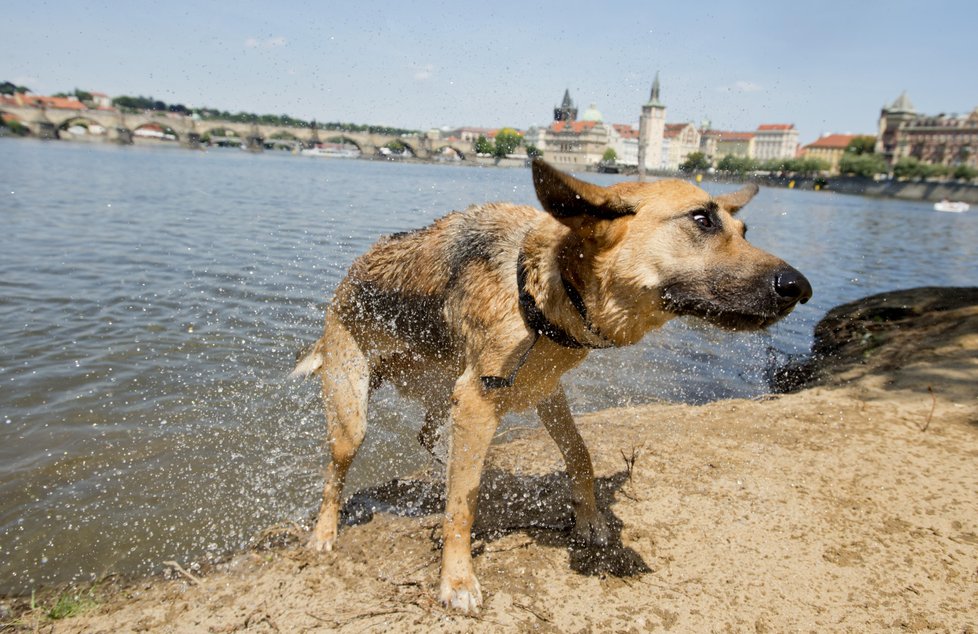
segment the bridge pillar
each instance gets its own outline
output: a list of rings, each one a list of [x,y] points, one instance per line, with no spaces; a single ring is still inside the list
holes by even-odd
[[[245,139],[245,146],[248,152],[264,152],[264,139],[257,124],[253,123],[249,132]]]
[[[108,139],[121,145],[129,145],[133,144],[133,140],[132,131],[122,125],[109,128]]]
[[[54,125],[47,117],[43,108],[34,115],[31,121],[25,122],[35,137],[39,139],[47,140],[58,139],[57,132]]]
[[[197,132],[189,132],[184,135],[183,139],[183,145],[188,148],[193,149],[198,149],[201,144],[201,135]]]

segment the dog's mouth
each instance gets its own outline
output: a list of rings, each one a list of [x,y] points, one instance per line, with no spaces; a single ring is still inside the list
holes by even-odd
[[[728,330],[759,330],[769,327],[787,315],[793,310],[795,303],[779,307],[776,302],[767,302],[758,297],[753,301],[745,301],[742,297],[733,302],[684,293],[680,287],[666,287],[662,294],[664,308],[670,312],[679,316],[688,316],[700,318],[715,326]]]

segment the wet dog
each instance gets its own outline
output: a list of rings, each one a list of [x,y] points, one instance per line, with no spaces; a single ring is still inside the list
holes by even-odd
[[[812,296],[807,278],[780,259],[747,243],[745,224],[734,215],[759,191],[755,185],[715,197],[684,181],[624,182],[604,188],[577,179],[538,159],[532,164],[533,183],[544,210],[504,203],[484,204],[445,216],[424,229],[383,238],[353,264],[326,311],[324,334],[300,359],[294,375],[320,374],[331,450],[322,503],[309,543],[314,549],[331,550],[336,539],[341,492],[348,469],[364,437],[369,393],[386,379],[403,394],[419,400],[427,412],[419,440],[431,450],[443,427],[449,434],[444,541],[439,594],[442,603],[466,611],[476,611],[483,601],[470,554],[470,536],[485,456],[502,414],[534,407],[565,459],[574,505],[576,540],[599,546],[608,543],[609,528],[596,505],[592,462],[574,422],[559,378],[583,361],[590,349],[628,346],[675,316],[694,315],[729,329],[761,329],[774,323]]]

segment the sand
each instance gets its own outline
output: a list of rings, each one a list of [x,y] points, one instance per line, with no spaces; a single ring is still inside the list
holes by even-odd
[[[702,406],[658,404],[578,416],[599,476],[599,500],[616,533],[613,546],[599,551],[574,547],[568,539],[571,519],[567,484],[555,446],[542,430],[519,430],[499,438],[492,448],[484,481],[475,545],[475,562],[486,604],[477,616],[458,615],[436,604],[442,483],[425,473],[356,495],[347,505],[352,525],[343,528],[336,552],[315,555],[301,547],[301,527],[274,528],[250,550],[199,573],[171,570],[170,579],[114,580],[74,592],[91,599],[80,615],[54,620],[16,600],[4,599],[6,628],[60,632],[223,632],[388,631],[407,632],[878,631],[978,632],[978,289],[917,289],[878,296],[835,309],[818,325],[814,359],[781,372],[778,385],[793,392],[754,400],[726,400]]]

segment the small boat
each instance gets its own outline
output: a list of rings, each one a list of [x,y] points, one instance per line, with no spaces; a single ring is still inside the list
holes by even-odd
[[[969,204],[961,201],[950,201],[946,199],[934,204],[934,208],[936,211],[947,212],[954,212],[959,213],[968,211],[970,208]]]
[[[305,149],[299,153],[303,156],[331,158],[355,158],[359,157],[361,153],[355,146],[351,146],[339,144],[325,144],[313,148]]]

